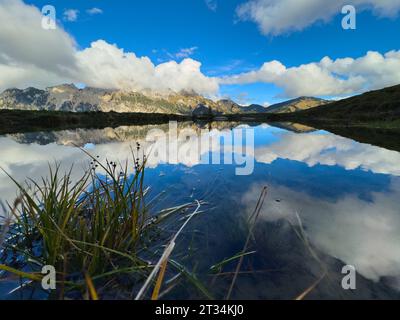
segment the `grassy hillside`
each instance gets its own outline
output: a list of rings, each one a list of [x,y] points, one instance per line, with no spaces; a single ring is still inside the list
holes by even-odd
[[[303,110],[311,109],[329,103],[330,101],[325,100],[312,97],[301,97],[294,99],[273,105],[269,106],[266,110],[266,112],[271,113],[290,113]]]
[[[389,87],[384,89],[368,92],[361,95],[342,100],[322,106],[309,110],[297,112],[292,116],[301,119],[330,120],[348,122],[368,122],[373,121],[377,123],[380,122],[390,122],[400,120],[400,85]]]

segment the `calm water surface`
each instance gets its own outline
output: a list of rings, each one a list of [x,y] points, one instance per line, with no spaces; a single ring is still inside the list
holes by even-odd
[[[199,277],[210,288],[216,298],[224,298],[232,278],[231,272],[235,269],[236,263],[229,264],[218,277],[210,277],[208,270],[210,266],[236,254],[242,250],[248,233],[247,219],[253,211],[264,185],[268,188],[268,194],[255,227],[253,240],[249,250],[256,252],[245,258],[232,297],[248,299],[293,299],[321,279],[308,297],[318,299],[332,298],[395,299],[400,298],[400,153],[355,141],[326,132],[295,125],[284,128],[267,125],[253,126],[224,123],[215,124],[201,128],[193,123],[178,124],[178,133],[190,129],[195,130],[201,138],[223,132],[229,135],[232,129],[254,130],[255,144],[250,158],[255,161],[253,175],[237,176],[235,164],[206,164],[203,158],[225,151],[200,148],[201,157],[180,157],[174,161],[159,155],[148,158],[147,184],[151,186],[153,195],[165,192],[158,205],[162,208],[202,199],[207,202],[203,213],[196,218],[180,241],[181,248],[190,248],[193,254],[188,264],[196,268]],[[29,177],[37,180],[48,173],[49,162],[60,161],[63,170],[68,170],[74,163],[76,179],[88,167],[89,159],[78,147],[82,147],[103,161],[123,161],[131,157],[129,148],[138,142],[147,154],[162,140],[156,135],[149,139],[149,133],[155,129],[168,130],[168,125],[123,127],[98,130],[74,130],[45,133],[15,134],[0,137],[0,166],[21,182]],[[344,265],[353,265],[357,271],[357,290],[344,291],[341,286],[342,276],[341,272]],[[0,199],[11,202],[16,196],[16,188],[5,174],[0,173]],[[184,299],[201,297],[182,286],[171,293],[171,297]],[[198,141],[188,138],[178,139],[178,148],[188,150]],[[10,289],[7,283],[0,282],[0,298]],[[307,240],[299,237],[302,229]]]

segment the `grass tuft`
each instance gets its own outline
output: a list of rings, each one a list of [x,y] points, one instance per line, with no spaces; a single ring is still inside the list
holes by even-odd
[[[62,175],[59,164],[49,168],[49,176],[39,183],[32,180],[26,186],[19,183],[9,175],[19,189],[18,202],[8,208],[13,218],[13,222],[7,224],[7,235],[1,234],[4,250],[0,251],[1,269],[9,274],[13,274],[31,280],[36,290],[40,288],[41,268],[46,265],[54,266],[57,272],[57,291],[48,293],[50,298],[89,298],[94,299],[136,296],[156,267],[166,246],[174,242],[179,234],[175,234],[172,238],[165,232],[166,222],[179,215],[175,222],[184,226],[195,214],[187,215],[191,207],[200,206],[200,202],[183,205],[154,212],[152,204],[147,204],[149,189],[144,186],[146,157],[139,161],[132,150],[134,163],[131,167],[128,161],[123,165],[108,161],[104,164],[95,157],[84,151],[91,159],[91,168],[74,182],[72,178],[73,168]],[[154,299],[158,296],[169,256],[161,262],[166,265],[155,289]],[[152,278],[146,286],[155,284]],[[178,270],[178,274],[187,275]]]

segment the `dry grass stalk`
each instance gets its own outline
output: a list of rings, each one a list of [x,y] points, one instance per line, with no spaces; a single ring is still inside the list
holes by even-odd
[[[246,253],[250,243],[251,237],[252,239],[254,229],[262,208],[264,203],[264,201],[267,195],[267,187],[264,187],[262,190],[255,209],[252,215],[250,216],[249,221],[250,226],[249,231],[244,248],[243,249],[242,254]],[[226,297],[226,301],[230,299],[236,282],[238,276],[244,259],[244,255],[243,254],[240,258],[238,263],[230,286]]]

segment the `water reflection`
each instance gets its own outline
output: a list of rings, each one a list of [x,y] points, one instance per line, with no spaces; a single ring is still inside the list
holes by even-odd
[[[297,191],[285,187],[273,185],[269,188],[269,197],[262,211],[262,219],[272,222],[287,218],[291,223],[298,225],[296,213],[298,213],[311,241],[323,252],[339,259],[347,264],[356,266],[358,272],[369,279],[379,281],[381,277],[400,277],[400,214],[398,204],[400,196],[400,179],[394,177],[386,193],[372,192],[370,200],[361,199],[357,193],[347,194],[335,201],[315,197],[305,192]],[[248,192],[244,195],[242,200],[249,213],[253,210],[258,191],[263,184],[254,184]],[[278,202],[273,199],[283,199]]]
[[[255,164],[254,173],[249,176],[236,176],[234,165],[205,165],[202,157],[222,150],[206,148],[200,149],[201,157],[181,158],[175,163],[170,163],[169,159],[150,155],[156,145],[166,143],[148,134],[155,129],[168,131],[168,125],[122,127],[114,129],[92,130],[76,130],[45,133],[17,134],[0,137],[0,166],[19,181],[23,181],[28,177],[37,179],[46,174],[49,162],[60,161],[65,171],[74,163],[76,178],[88,166],[89,158],[76,146],[85,147],[103,160],[120,161],[131,158],[130,146],[138,141],[149,156],[147,180],[156,193],[166,189],[168,206],[195,198],[204,199],[211,204],[206,217],[200,219],[197,225],[200,257],[206,257],[203,262],[204,268],[242,250],[245,228],[242,224],[254,208],[263,185],[268,187],[268,195],[257,225],[255,248],[257,252],[251,259],[251,272],[240,277],[235,298],[292,298],[321,276],[321,268],[297,239],[293,229],[299,226],[298,216],[311,243],[329,269],[330,280],[321,284],[314,294],[314,298],[349,297],[340,287],[341,267],[345,264],[354,264],[361,278],[359,282],[361,290],[350,298],[399,297],[400,261],[400,213],[397,205],[400,194],[400,153],[361,143],[322,131],[295,125],[276,127],[265,125],[250,127],[246,125],[227,123],[200,126],[190,123],[182,123],[177,126],[179,134],[189,129],[199,132],[197,139],[203,140],[222,132],[230,133],[232,129],[239,127],[254,130],[255,142],[253,153]],[[15,196],[16,190],[5,174],[0,173],[0,192],[2,200],[11,201]],[[178,141],[178,148],[187,150],[199,141],[183,138]],[[227,280],[219,280],[214,285],[223,287]],[[257,270],[271,270],[267,273],[256,273]],[[183,293],[175,293],[178,298]]]

